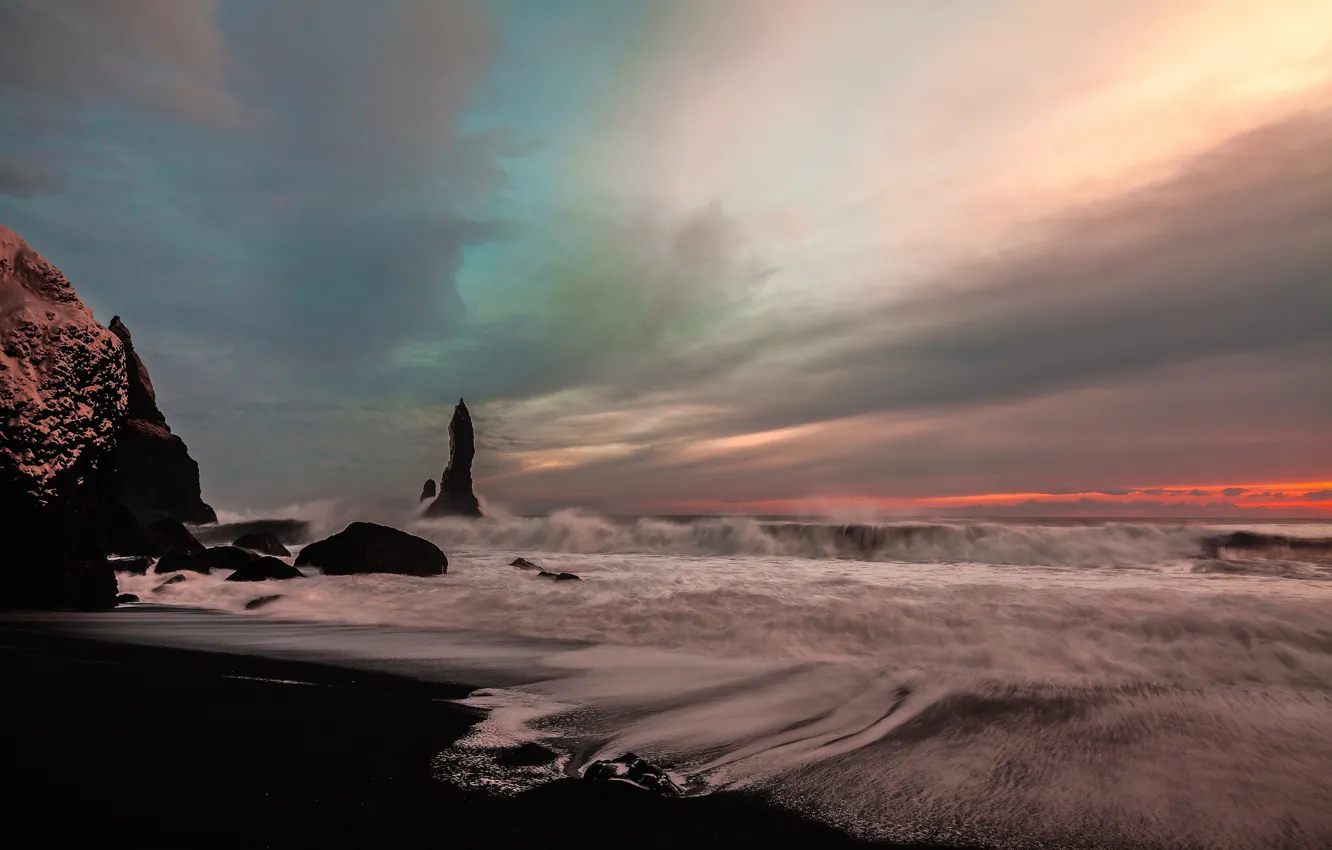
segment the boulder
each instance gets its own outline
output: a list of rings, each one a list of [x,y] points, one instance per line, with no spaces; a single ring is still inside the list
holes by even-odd
[[[124,351],[128,383],[128,414],[117,436],[115,454],[120,477],[120,499],[140,518],[167,517],[194,525],[217,522],[215,511],[201,499],[198,465],[179,436],[174,435],[157,405],[155,391],[143,361],[135,349],[130,331],[117,315],[111,321],[108,329],[119,338]]]
[[[199,540],[212,544],[229,544],[241,537],[251,534],[260,533],[272,534],[278,541],[286,545],[295,545],[309,541],[309,523],[303,520],[271,518],[197,527],[193,530]]]
[[[177,573],[153,588],[153,593],[159,593],[167,587],[171,585],[187,581],[184,576]]]
[[[557,573],[543,570],[538,573],[538,577],[551,579],[555,581],[577,581],[581,580],[579,576],[575,574],[564,572]]]
[[[140,601],[140,599],[137,595],[128,593],[121,593],[116,598],[116,604],[125,604],[136,603]]]
[[[114,606],[118,588],[107,555],[106,531],[116,499],[114,441],[127,416],[127,383],[124,353],[117,337],[98,323],[64,276],[11,230],[0,226],[0,424],[0,512],[5,528],[4,574],[0,578],[0,608],[108,608]]]
[[[242,535],[233,542],[234,546],[268,555],[285,557],[291,554],[285,545],[270,531],[259,531]]]
[[[115,555],[157,557],[172,551],[200,552],[205,548],[180,521],[167,517],[160,518],[145,525],[127,506],[117,503],[110,512],[111,519],[106,536],[108,547]]]
[[[348,575],[370,573],[389,573],[418,576],[434,576],[447,572],[447,557],[434,543],[391,527],[365,522],[354,522],[341,532],[304,547],[296,558],[295,565],[318,567],[327,575]]]
[[[235,570],[246,567],[261,556],[247,549],[233,546],[216,546],[207,549],[200,553],[196,553],[197,557],[209,563],[213,568]]]
[[[269,556],[259,556],[239,568],[231,575],[227,577],[226,581],[247,582],[273,580],[284,580],[303,577],[302,573],[294,567],[275,557]]]
[[[128,558],[116,558],[110,559],[110,563],[115,571],[135,575],[145,575],[153,564],[153,558],[147,557],[132,557]]]
[[[275,594],[258,597],[251,600],[244,605],[245,610],[255,610],[263,607],[282,598],[282,594]]]
[[[478,500],[473,491],[471,468],[475,455],[475,436],[472,420],[464,401],[460,399],[449,424],[450,450],[449,459],[440,481],[438,495],[424,513],[428,516],[453,516],[482,517]]]
[[[428,479],[424,482],[420,498],[422,502],[436,498],[436,486],[433,479]]]
[[[541,570],[542,568],[538,565],[522,557],[519,557],[509,564],[511,566],[527,570]]]
[[[583,779],[594,781],[618,781],[634,785],[640,788],[672,796],[683,794],[683,789],[677,784],[659,767],[639,757],[631,752],[611,760],[600,760],[592,762],[583,773]]]
[[[196,539],[193,535],[180,521],[173,518],[165,517],[150,523],[147,527],[147,533],[164,554],[174,552],[203,552],[206,547]]]
[[[212,565],[197,554],[185,552],[174,552],[166,554],[158,561],[153,570],[155,574],[160,574],[183,571],[189,571],[204,574],[211,573]]]

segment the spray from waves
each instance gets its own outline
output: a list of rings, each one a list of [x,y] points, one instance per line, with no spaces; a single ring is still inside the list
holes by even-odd
[[[1196,556],[1205,531],[1195,527],[1129,523],[1094,526],[1036,526],[987,522],[959,523],[928,522],[836,525],[805,522],[777,522],[741,517],[718,517],[681,520],[654,518],[618,520],[572,511],[560,511],[542,518],[496,516],[479,522],[446,519],[417,521],[411,530],[429,537],[448,551],[504,550],[594,554],[640,554],[738,557],[755,556],[930,563],[979,563],[1027,566],[1151,566]]]

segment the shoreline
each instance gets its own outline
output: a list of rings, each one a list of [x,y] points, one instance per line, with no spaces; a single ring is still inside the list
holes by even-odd
[[[360,846],[390,838],[394,844],[443,843],[461,838],[514,843],[545,840],[574,832],[581,847],[783,846],[838,847],[900,846],[866,843],[754,795],[732,791],[671,800],[615,783],[560,779],[506,798],[459,788],[432,776],[432,761],[484,718],[485,712],[455,703],[474,689],[470,686],[323,663],[130,643],[63,633],[37,622],[0,621],[0,666],[11,695],[0,708],[0,723],[14,735],[4,743],[20,789],[0,803],[4,818],[19,832],[55,842],[120,835],[138,846],[210,846],[243,842],[268,846]]]

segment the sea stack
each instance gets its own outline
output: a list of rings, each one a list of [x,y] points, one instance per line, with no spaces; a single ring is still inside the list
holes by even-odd
[[[428,479],[424,482],[419,501],[423,502],[435,498],[437,493],[436,489],[436,485],[433,479]]]
[[[116,464],[120,472],[120,500],[144,523],[167,517],[185,523],[196,524],[215,523],[217,519],[215,511],[201,499],[199,468],[182,439],[173,434],[157,404],[156,395],[146,367],[134,347],[130,331],[117,315],[108,327],[119,339],[124,349],[128,382],[128,408],[126,420],[117,437]]]
[[[111,565],[106,558],[105,529],[116,507],[115,440],[126,418],[128,403],[126,363],[119,338],[96,322],[91,311],[82,304],[66,277],[10,230],[0,226],[0,426],[0,513],[6,529],[0,584],[0,608],[113,608],[118,588]]]
[[[450,447],[449,460],[441,478],[437,496],[426,510],[426,516],[450,516],[481,517],[478,499],[472,489],[471,467],[475,456],[475,437],[471,416],[464,402],[460,397],[449,425]]]

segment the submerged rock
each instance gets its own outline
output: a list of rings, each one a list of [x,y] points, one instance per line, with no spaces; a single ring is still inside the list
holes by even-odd
[[[661,769],[631,752],[611,760],[600,760],[592,762],[583,773],[583,779],[595,781],[619,781],[634,785],[642,789],[672,796],[680,795],[684,791]]]
[[[117,499],[114,466],[115,439],[127,416],[127,383],[124,354],[118,338],[96,321],[64,276],[12,231],[0,226],[0,423],[0,512],[6,531],[3,578],[0,582],[0,608],[110,608],[117,593],[105,534]]]
[[[111,559],[110,563],[115,571],[136,575],[145,575],[153,564],[153,558],[147,557],[133,557],[129,558],[121,558]]]
[[[424,482],[419,501],[423,502],[435,498],[437,493],[435,483],[433,479],[428,479]]]
[[[538,573],[538,577],[551,579],[555,581],[578,581],[582,579],[578,575],[566,572],[561,572],[557,573],[543,570]]]
[[[109,330],[119,338],[124,351],[128,383],[128,402],[127,417],[117,435],[115,453],[120,479],[120,499],[140,518],[164,516],[183,522],[201,524],[217,522],[216,513],[201,498],[199,468],[180,437],[173,434],[157,404],[155,392],[144,363],[135,349],[130,332],[118,315],[111,320]]]
[[[249,550],[233,546],[215,546],[196,554],[199,558],[207,562],[215,568],[234,570],[241,569],[256,560],[261,556]]]
[[[251,600],[244,605],[245,610],[256,610],[283,598],[282,594],[274,594],[272,595],[262,596]]]
[[[456,407],[448,428],[450,440],[450,456],[440,481],[438,495],[425,511],[426,516],[453,516],[482,517],[477,498],[473,491],[471,468],[475,455],[475,437],[472,419],[464,402],[461,398]]]
[[[446,573],[448,561],[444,553],[432,542],[394,528],[366,522],[354,522],[341,532],[302,548],[294,565],[319,567],[326,575],[347,575],[371,573],[388,573],[417,576],[432,576]]]
[[[541,570],[542,568],[538,565],[522,557],[519,557],[509,564],[511,566],[527,570]]]
[[[140,601],[140,599],[137,595],[129,593],[121,593],[116,598],[116,604],[125,604],[136,603]]]
[[[234,541],[234,546],[271,556],[290,556],[290,552],[272,531],[260,531],[243,534]]]
[[[183,575],[177,574],[167,579],[155,587],[152,592],[159,593],[167,587],[171,585],[186,581],[186,579]]]
[[[154,573],[161,574],[183,571],[189,571],[204,574],[210,574],[213,566],[197,554],[183,552],[173,552],[163,556],[154,567]]]
[[[273,580],[284,580],[304,577],[302,573],[296,568],[275,557],[269,556],[259,556],[239,568],[231,575],[227,577],[226,581],[247,582]]]

